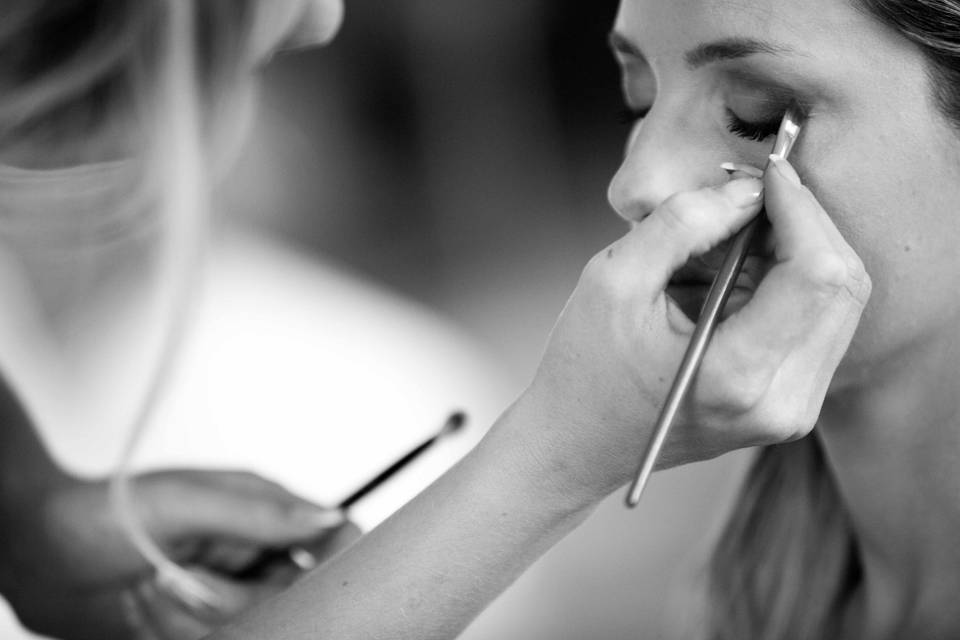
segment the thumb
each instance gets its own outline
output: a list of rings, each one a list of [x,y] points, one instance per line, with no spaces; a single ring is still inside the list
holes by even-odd
[[[223,481],[230,473],[173,471],[149,475],[138,479],[137,500],[147,528],[160,542],[168,545],[187,542],[199,538],[224,538],[266,546],[282,546],[317,536],[328,530],[341,526],[347,520],[341,510],[321,507],[294,495],[257,476],[250,476],[241,484]]]
[[[796,257],[797,253],[808,249],[812,246],[834,246],[834,239],[828,228],[833,226],[827,216],[813,196],[802,184],[799,176],[793,167],[787,160],[774,156],[770,156],[770,165],[764,176],[765,210],[772,227],[772,242],[777,261],[782,262]],[[816,238],[810,237],[811,232]]]

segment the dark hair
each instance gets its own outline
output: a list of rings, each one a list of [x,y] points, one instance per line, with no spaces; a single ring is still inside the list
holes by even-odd
[[[909,0],[905,1],[877,0],[857,0],[858,6],[915,44],[925,56],[928,63],[933,97],[941,111],[960,129],[960,2],[948,0]]]

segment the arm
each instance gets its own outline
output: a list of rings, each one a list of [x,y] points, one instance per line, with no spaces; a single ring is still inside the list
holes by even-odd
[[[0,516],[0,522],[7,523],[10,513],[6,510],[14,508],[37,493],[53,490],[67,482],[67,477],[51,458],[32,426],[32,422],[0,372]]]
[[[693,255],[707,251],[758,213],[760,182],[738,179],[724,186],[673,196],[589,264],[554,329],[533,383],[466,458],[373,532],[286,592],[213,635],[210,640],[388,639],[454,638],[481,610],[547,549],[583,521],[601,499],[630,479],[693,326],[663,293],[670,276]],[[687,407],[668,440],[661,467],[710,458],[740,447],[777,442],[806,435],[813,426],[832,374],[849,343],[869,292],[869,282],[856,256],[786,163],[766,175],[767,204],[776,248],[772,268],[747,307],[721,324]]]
[[[256,613],[213,636],[219,640],[238,638],[306,639],[311,638],[453,638],[489,603],[516,579],[524,569],[589,515],[595,503],[582,494],[579,499],[560,490],[566,481],[560,469],[551,472],[538,461],[524,435],[530,422],[520,403],[509,409],[481,444],[410,503],[354,545]]]
[[[55,464],[34,430],[30,418],[5,380],[0,374],[0,591],[10,602],[21,622],[32,630],[68,640],[146,638],[193,640],[207,633],[222,620],[207,620],[188,612],[155,585],[151,570],[125,537],[114,516],[106,483],[72,478]],[[165,471],[136,477],[134,493],[148,531],[180,562],[189,565],[224,596],[227,616],[250,607],[256,601],[282,591],[298,575],[289,566],[271,565],[263,575],[246,577],[246,568],[257,561],[263,550],[304,542],[321,555],[347,544],[356,534],[356,528],[344,523],[342,514],[318,507],[253,474],[231,472]]]

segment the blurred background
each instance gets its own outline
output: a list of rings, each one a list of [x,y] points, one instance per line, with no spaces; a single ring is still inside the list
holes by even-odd
[[[518,327],[508,311],[518,303],[543,310],[537,332],[557,314],[557,294],[569,292],[585,260],[621,232],[622,224],[606,205],[606,183],[618,164],[627,126],[618,122],[620,104],[618,74],[605,42],[617,7],[614,1],[583,3],[540,0],[494,3],[405,1],[349,2],[344,28],[330,47],[278,55],[265,69],[259,121],[245,153],[225,191],[228,213],[303,249],[336,260],[450,316],[521,366],[522,343],[505,344]]]

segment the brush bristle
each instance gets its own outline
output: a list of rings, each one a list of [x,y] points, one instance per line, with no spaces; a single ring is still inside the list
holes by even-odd
[[[458,411],[451,414],[448,418],[442,430],[443,435],[455,432],[464,427],[467,421],[466,413],[462,411]]]

